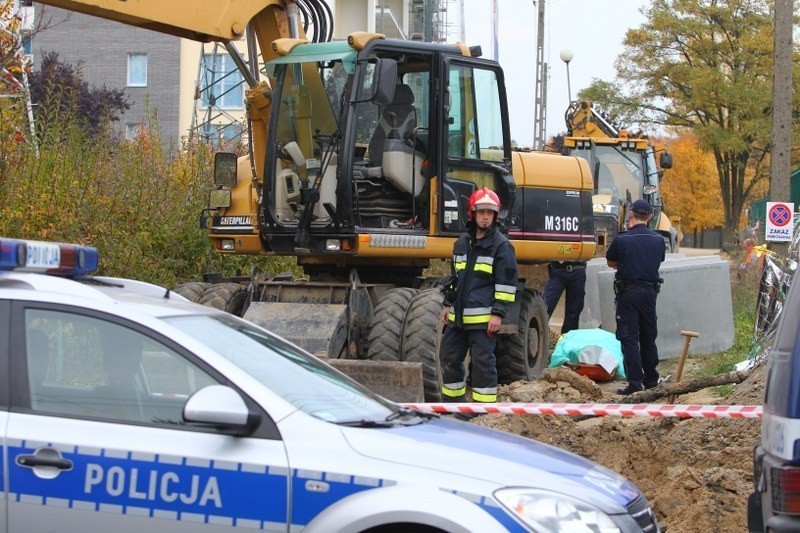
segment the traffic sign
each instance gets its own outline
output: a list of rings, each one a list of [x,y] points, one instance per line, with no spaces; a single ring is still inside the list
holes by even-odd
[[[793,220],[794,204],[785,202],[767,202],[766,233],[765,237],[767,241],[778,242],[791,242],[793,229]]]

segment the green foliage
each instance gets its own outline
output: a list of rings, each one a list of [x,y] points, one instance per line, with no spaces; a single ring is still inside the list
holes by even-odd
[[[99,270],[100,274],[133,278],[169,286],[201,277],[204,272],[219,272],[225,275],[249,275],[253,265],[270,274],[296,269],[293,258],[264,258],[221,256],[213,252],[203,229],[199,227],[200,214],[213,187],[212,154],[208,146],[200,142],[186,142],[176,150],[167,149],[159,138],[157,126],[153,124],[132,141],[120,140],[106,123],[93,135],[77,121],[68,106],[60,101],[43,106],[42,113],[49,117],[38,133],[38,147],[18,126],[25,124],[24,110],[12,106],[0,107],[0,162],[0,234],[9,237],[89,244],[99,249],[101,258]]]
[[[625,51],[616,61],[620,84],[596,82],[586,94],[617,116],[617,120],[643,113],[659,124],[692,128],[702,147],[713,153],[723,201],[725,224],[731,234],[738,228],[743,206],[762,180],[768,179],[768,158],[772,112],[787,113],[791,110],[773,110],[771,93],[773,37],[772,2],[765,0],[655,0],[644,10],[648,21],[640,27],[628,31],[625,41]],[[800,108],[800,58],[795,51],[794,69],[794,109]],[[793,120],[796,132],[800,123],[796,114]]]

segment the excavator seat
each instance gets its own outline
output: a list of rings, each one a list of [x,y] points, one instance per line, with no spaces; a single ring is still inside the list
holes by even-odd
[[[357,178],[385,178],[403,192],[418,195],[422,188],[424,180],[421,175],[421,166],[425,158],[423,140],[416,138],[415,131],[417,124],[416,109],[414,105],[414,96],[410,86],[403,84],[398,84],[395,89],[393,102],[381,109],[379,123],[370,140],[368,165],[355,167]]]
[[[405,84],[398,84],[395,88],[395,93],[392,103],[386,106],[381,110],[380,121],[369,143],[370,165],[376,167],[381,167],[383,160],[383,155],[387,138],[395,129],[401,140],[411,135],[416,125],[416,110],[414,106],[414,95],[410,87]]]

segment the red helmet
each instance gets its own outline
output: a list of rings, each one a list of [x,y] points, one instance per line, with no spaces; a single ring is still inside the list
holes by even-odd
[[[481,189],[477,190],[470,196],[468,208],[468,216],[470,220],[474,220],[474,212],[480,209],[487,209],[499,214],[500,210],[500,200],[496,193],[485,187]]]

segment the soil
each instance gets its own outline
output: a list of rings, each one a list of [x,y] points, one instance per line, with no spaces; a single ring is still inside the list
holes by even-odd
[[[671,533],[719,531],[732,532],[747,532],[746,501],[752,489],[752,449],[760,437],[761,422],[757,419],[674,419],[516,415],[492,415],[477,416],[472,422],[541,441],[576,453],[622,474],[642,490],[653,505],[662,531]],[[564,367],[545,370],[540,380],[533,382],[517,382],[499,387],[498,402],[615,403],[621,399],[614,392],[625,382],[596,383]],[[747,380],[740,384],[726,397],[722,398],[707,390],[681,396],[673,403],[690,404],[761,405],[763,397],[766,364],[753,369]]]

